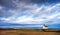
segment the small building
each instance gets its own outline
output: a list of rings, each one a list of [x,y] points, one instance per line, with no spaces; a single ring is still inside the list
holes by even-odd
[[[48,29],[48,26],[44,24],[43,27],[43,29]]]

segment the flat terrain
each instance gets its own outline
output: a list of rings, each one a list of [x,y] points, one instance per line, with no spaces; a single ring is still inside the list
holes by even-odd
[[[60,35],[60,32],[46,32],[39,30],[27,29],[0,29],[0,35]]]

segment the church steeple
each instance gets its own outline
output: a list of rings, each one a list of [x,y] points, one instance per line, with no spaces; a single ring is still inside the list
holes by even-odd
[[[43,27],[43,29],[48,29],[48,26],[44,24]]]

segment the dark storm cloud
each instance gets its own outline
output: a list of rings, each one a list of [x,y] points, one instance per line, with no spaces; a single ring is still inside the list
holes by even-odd
[[[6,17],[6,18],[11,16],[14,15],[10,12],[7,12],[0,10],[0,17]]]
[[[60,2],[60,0],[32,0],[32,2],[39,3],[43,3],[47,2],[51,3]]]
[[[0,5],[6,7],[11,8],[15,8],[15,4],[11,1],[13,0],[0,0]]]
[[[22,9],[24,6],[30,5],[32,3],[32,4],[35,4],[35,3],[38,4],[38,3],[42,3],[45,4],[47,1],[48,3],[56,3],[56,2],[60,2],[60,0],[0,0],[0,6],[5,7],[5,8],[11,8],[11,9],[21,8]],[[2,9],[2,10],[0,10],[0,16],[9,17],[9,16],[12,16],[13,14],[12,11],[11,12],[8,12],[8,11]],[[20,10],[20,9],[19,9]],[[19,12],[20,12],[20,11]]]
[[[21,3],[19,2],[23,3],[26,3],[27,4],[31,1],[29,0],[0,0],[0,6],[2,6],[13,9],[17,8],[17,5]]]
[[[25,4],[34,3],[38,3],[36,4],[41,3],[45,3],[46,2],[51,3],[60,2],[60,0],[0,0],[0,5],[10,8],[18,8],[16,7],[18,3],[23,2],[27,3]]]

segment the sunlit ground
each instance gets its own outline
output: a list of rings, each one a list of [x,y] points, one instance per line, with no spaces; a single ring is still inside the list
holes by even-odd
[[[36,29],[0,29],[0,35],[60,35],[60,32],[50,32],[52,31],[48,32],[49,31],[44,31]]]

